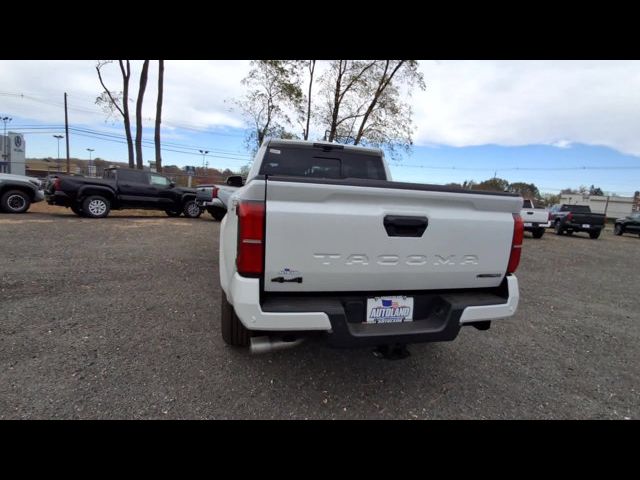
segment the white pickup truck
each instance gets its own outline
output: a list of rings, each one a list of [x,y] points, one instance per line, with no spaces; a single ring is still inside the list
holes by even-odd
[[[520,214],[524,224],[524,230],[531,232],[533,237],[537,239],[541,238],[544,234],[546,228],[550,227],[549,212],[545,209],[539,208],[535,208],[532,200],[525,199],[523,202],[523,206]]]
[[[215,220],[221,221],[227,213],[228,205],[231,195],[240,187],[245,183],[241,175],[235,175],[227,178],[225,184],[201,184],[196,187],[196,204],[203,210],[207,210]]]
[[[520,259],[523,229],[520,213],[522,198],[515,194],[455,189],[442,186],[393,182],[381,150],[330,143],[287,140],[267,140],[258,151],[244,186],[232,194],[229,212],[221,223],[219,272],[222,290],[221,328],[224,341],[229,345],[251,347],[251,352],[262,352],[295,345],[311,333],[323,333],[330,345],[343,347],[404,345],[418,342],[454,340],[463,325],[472,325],[481,330],[489,329],[491,320],[510,317],[516,312],[519,296],[518,282],[514,274]]]

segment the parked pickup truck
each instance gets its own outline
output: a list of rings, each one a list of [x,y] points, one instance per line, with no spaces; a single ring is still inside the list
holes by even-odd
[[[0,211],[7,213],[23,213],[27,211],[31,204],[44,200],[44,194],[42,188],[42,182],[38,179],[26,176],[11,174],[0,173]]]
[[[520,214],[524,223],[524,230],[531,232],[534,238],[538,239],[543,236],[546,228],[550,225],[549,220],[549,213],[547,210],[539,208],[534,208],[534,204],[532,200],[525,199],[523,202],[523,207]]]
[[[230,196],[240,187],[244,184],[242,176],[229,176],[224,185],[210,184],[198,185],[196,189],[197,193],[196,200],[199,207],[204,210],[207,210],[215,220],[221,221],[227,213]]]
[[[165,211],[168,216],[175,217],[183,214],[187,217],[196,218],[202,213],[195,201],[196,193],[195,189],[177,187],[169,178],[153,172],[126,168],[109,168],[104,171],[103,178],[95,178],[67,175],[56,175],[51,177],[45,189],[47,203],[71,208],[73,212],[80,216],[96,218],[106,217],[111,209],[149,209]]]
[[[583,205],[556,204],[550,210],[549,215],[549,219],[557,235],[561,235],[565,234],[570,235],[576,232],[587,232],[592,239],[598,239],[604,226],[605,220],[605,214],[592,213],[589,206]]]
[[[381,347],[421,342],[454,340],[463,325],[472,325],[481,330],[489,329],[491,320],[515,315],[519,297],[518,281],[514,274],[519,262],[524,228],[519,214],[523,199],[517,194],[456,189],[443,186],[393,182],[381,150],[330,143],[289,140],[268,140],[259,148],[245,185],[232,194],[228,213],[220,225],[221,330],[225,343],[236,346],[250,346],[252,353],[295,345],[312,333],[323,333],[331,345],[346,347],[370,346]]]
[[[614,234],[620,236],[625,233],[636,234],[640,234],[640,212],[635,212],[625,217],[616,219],[614,229]]]

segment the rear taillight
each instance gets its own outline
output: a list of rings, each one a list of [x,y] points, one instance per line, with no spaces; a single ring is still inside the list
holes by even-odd
[[[552,219],[552,215],[550,211],[548,214],[548,221],[551,221]]]
[[[570,220],[571,222],[573,218],[572,213],[570,213],[566,216],[566,220],[570,222]]]
[[[237,270],[240,275],[251,277],[259,276],[263,273],[264,253],[264,230],[265,208],[264,202],[256,201],[242,201],[237,205],[238,225],[238,250],[236,262]]]
[[[514,229],[511,250],[507,271],[507,273],[514,273],[519,265],[521,256],[521,248],[523,240],[524,230],[524,223],[519,214],[514,214]]]
[[[61,190],[61,179],[59,178],[55,178],[53,184],[54,190],[57,191]]]
[[[212,199],[218,197],[218,190],[220,190],[216,187],[213,187],[212,190]]]

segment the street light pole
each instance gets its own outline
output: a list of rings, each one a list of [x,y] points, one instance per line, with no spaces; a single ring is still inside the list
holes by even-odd
[[[205,155],[209,153],[209,151],[203,150],[199,150],[199,151],[203,156],[203,168],[205,168]]]
[[[59,150],[60,146],[60,140],[65,137],[62,135],[53,135],[53,137],[57,139],[57,163],[58,173],[60,170],[60,154]]]
[[[92,152],[96,149],[88,148],[85,150],[89,151],[89,156],[90,154],[89,160],[89,165],[88,163],[89,171],[90,175],[92,172]]]

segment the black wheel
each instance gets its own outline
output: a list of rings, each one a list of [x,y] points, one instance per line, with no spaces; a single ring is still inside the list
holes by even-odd
[[[83,210],[80,207],[76,205],[72,205],[70,208],[75,214],[81,217],[86,217]]]
[[[562,235],[563,233],[563,231],[560,224],[560,221],[556,221],[554,225],[554,230],[556,235]]]
[[[602,230],[597,230],[595,231],[591,231],[590,230],[589,235],[591,239],[595,239],[599,238],[601,231]]]
[[[166,214],[170,217],[179,217],[182,213],[183,212],[179,211],[165,210]]]
[[[224,218],[226,214],[226,210],[225,210],[221,208],[210,208],[208,211],[215,220],[220,221]]]
[[[228,345],[241,347],[245,347],[249,346],[250,338],[250,331],[245,328],[235,313],[232,305],[228,302],[224,290],[221,293],[221,331],[223,339]]]
[[[28,194],[20,190],[9,190],[3,194],[0,200],[0,209],[8,213],[23,213],[27,211],[31,203],[31,201]]]
[[[534,238],[539,239],[544,235],[545,231],[546,230],[542,227],[539,227],[532,231],[532,234]]]
[[[614,229],[614,235],[620,236],[623,234],[623,230],[622,225],[618,224],[615,224]]]
[[[201,215],[202,211],[198,205],[195,200],[187,200],[183,207],[183,212],[186,218],[197,218]]]
[[[93,195],[95,196],[90,196],[85,199],[82,204],[82,210],[85,216],[92,218],[102,218],[106,217],[109,213],[110,209],[110,202],[105,198],[101,196]]]

